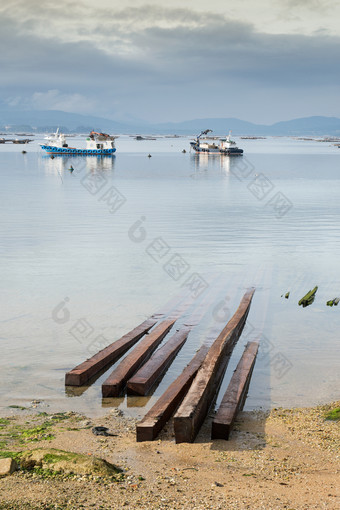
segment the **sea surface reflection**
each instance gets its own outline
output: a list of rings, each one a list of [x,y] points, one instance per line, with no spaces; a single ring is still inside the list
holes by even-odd
[[[8,404],[28,405],[34,398],[52,410],[73,410],[99,415],[105,408],[118,406],[133,415],[144,414],[188,363],[199,346],[208,338],[212,339],[236,309],[246,287],[256,287],[247,327],[235,350],[222,385],[225,389],[247,340],[261,337],[262,349],[256,363],[246,408],[305,405],[336,399],[339,385],[338,345],[339,308],[326,306],[327,301],[339,295],[340,281],[338,262],[340,255],[340,197],[339,149],[316,142],[295,140],[289,138],[236,141],[244,150],[244,157],[231,157],[189,153],[189,138],[158,138],[138,142],[127,135],[117,139],[117,154],[113,157],[56,156],[52,159],[40,152],[38,139],[28,147],[27,154],[6,146],[0,153],[1,240],[0,257],[3,291],[0,298],[2,355],[0,361],[0,391],[2,412],[6,414]],[[160,384],[146,398],[101,399],[101,384],[110,372],[106,370],[82,389],[65,388],[64,379],[66,372],[143,321],[176,294],[194,273],[206,280],[213,295],[199,327],[194,329]],[[305,308],[297,306],[301,296],[318,285],[314,304]],[[187,309],[178,324],[188,319],[195,312],[193,307]],[[289,291],[289,300],[283,297]]]

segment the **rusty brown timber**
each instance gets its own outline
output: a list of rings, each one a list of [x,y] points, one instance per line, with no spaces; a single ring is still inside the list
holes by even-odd
[[[248,289],[244,295],[236,312],[214,342],[211,347],[191,386],[180,407],[174,417],[175,438],[177,443],[184,442],[193,442],[211,406],[215,401],[226,368],[233,348],[239,337],[243,329],[249,310],[251,302],[255,289]]]
[[[150,389],[162,376],[174,359],[181,348],[184,344],[190,332],[190,328],[186,327],[176,332],[162,347],[161,346],[127,383],[127,389],[128,393],[140,395],[146,395]]]
[[[228,439],[238,412],[242,410],[247,394],[252,373],[254,367],[259,345],[258,342],[248,342],[246,347],[224,395],[217,413],[212,423],[211,439]]]
[[[118,340],[109,345],[87,360],[66,373],[65,378],[65,384],[71,386],[80,386],[86,383],[90,378],[94,376],[102,369],[106,366],[115,362],[128,350],[146,333],[157,323],[157,319],[149,318]]]
[[[170,330],[176,321],[176,318],[171,318],[163,321],[159,324],[149,333],[140,342],[113,371],[110,375],[104,382],[102,386],[102,397],[115,397],[120,395],[127,381],[151,355]]]
[[[192,296],[187,297],[176,309],[171,312],[169,318],[179,318],[187,309],[190,305],[194,304],[194,309],[190,316],[185,319],[180,331],[175,334],[168,342],[152,355],[150,359],[127,383],[127,390],[129,394],[134,394],[147,395],[152,386],[160,379],[182,346],[192,328],[197,326],[207,311],[207,307],[212,303],[214,297],[222,286],[224,282],[218,282],[218,285],[209,289],[197,306],[193,301]],[[158,316],[154,313],[152,317]],[[216,277],[213,281],[217,281]],[[183,342],[181,339],[183,335]],[[177,341],[179,344],[177,348]]]
[[[184,370],[168,388],[144,417],[137,425],[137,436],[136,438],[138,442],[145,441],[151,441],[156,438],[159,433],[166,423],[174,413],[186,394],[197,372],[204,360],[209,349],[208,345],[203,345]]]
[[[188,289],[182,289],[181,292],[172,298],[155,313],[140,325],[87,360],[74,368],[65,375],[65,385],[74,386],[80,386],[84,384],[107,366],[114,363],[160,320],[164,318],[172,312],[172,315],[178,315],[177,308],[181,310],[186,308],[188,300],[189,293]]]

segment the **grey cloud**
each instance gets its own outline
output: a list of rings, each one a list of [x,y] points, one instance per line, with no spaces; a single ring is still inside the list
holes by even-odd
[[[148,49],[154,56],[160,69],[169,75],[173,72],[173,68],[178,66],[181,71],[208,78],[208,73],[212,79],[214,74],[242,79],[243,78],[250,82],[283,85],[289,87],[311,85],[311,83],[326,84],[340,78],[340,68],[334,63],[338,62],[340,39],[336,37],[318,36],[320,37],[292,35],[280,36],[255,33],[242,24],[226,23],[224,27],[207,27],[203,29],[187,31],[181,28],[170,30],[154,28],[135,35],[134,42],[137,46]]]
[[[319,93],[340,82],[340,70],[338,65],[340,38],[321,34],[311,36],[295,35],[273,35],[256,32],[250,24],[232,21],[217,15],[191,12],[186,9],[169,9],[151,6],[132,10],[120,9],[112,19],[104,10],[90,11],[91,24],[77,23],[74,12],[82,13],[83,6],[63,3],[54,7],[50,3],[44,4],[36,16],[40,3],[33,1],[23,13],[22,20],[15,19],[10,11],[3,8],[0,32],[0,43],[7,51],[0,53],[0,86],[3,97],[16,95],[21,96],[56,88],[63,93],[79,93],[108,104],[111,115],[114,109],[112,105],[117,103],[130,114],[132,109],[147,108],[139,104],[150,102],[150,109],[168,111],[188,106],[193,90],[202,94],[216,93],[215,103],[225,99],[225,91],[242,101],[242,94],[261,95],[263,90],[275,101],[276,91],[289,102],[296,91],[308,87],[307,99],[313,103],[313,88]],[[50,34],[41,35],[38,29],[40,23],[54,13],[57,22],[66,6],[69,10],[68,22],[75,27],[74,34],[82,35],[73,43],[58,31],[56,24]],[[137,22],[144,12],[144,25]],[[209,104],[203,105],[209,111]]]
[[[299,8],[304,8],[308,10],[323,12],[332,8],[337,4],[334,0],[280,0],[280,5],[286,7],[290,9]]]

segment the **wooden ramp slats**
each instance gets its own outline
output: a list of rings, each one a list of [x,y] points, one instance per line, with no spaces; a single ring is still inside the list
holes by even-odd
[[[177,332],[161,347],[154,353],[151,357],[127,383],[127,392],[133,394],[146,395],[150,389],[162,376],[174,359],[186,340],[190,332],[190,328],[183,328]]]
[[[146,333],[157,323],[157,319],[149,318],[128,333],[123,336],[118,340],[109,345],[87,360],[66,373],[65,378],[65,384],[71,386],[80,386],[84,384],[106,366],[115,362],[136,343]]]
[[[204,344],[184,370],[168,388],[144,417],[137,425],[136,438],[138,442],[145,441],[150,441],[154,440],[167,422],[179,406],[199,369],[208,353],[209,347]]]
[[[163,321],[159,324],[149,333],[141,341],[122,361],[113,371],[110,375],[104,382],[102,386],[102,397],[114,397],[119,396],[127,381],[151,355],[167,334],[175,323],[176,319],[169,319]]]
[[[245,293],[237,310],[233,316],[214,342],[211,347],[191,386],[180,407],[175,414],[174,419],[175,438],[177,443],[186,442],[193,442],[211,406],[215,400],[223,378],[224,373],[228,363],[230,354],[242,331],[250,308],[251,302],[255,289],[251,288]]]
[[[222,285],[224,281],[220,281],[218,285],[209,289],[198,305],[194,307],[193,311],[190,316],[184,319],[182,327],[166,344],[153,354],[151,358],[127,383],[127,387],[128,393],[146,395],[152,386],[159,380],[173,360],[179,350],[182,346],[192,328],[199,324],[199,323],[206,313],[209,306]],[[176,311],[171,314],[171,318],[180,317],[193,299],[191,297],[189,303],[186,299]],[[180,345],[176,347],[178,341]],[[181,339],[183,335],[183,342]]]
[[[84,362],[78,365],[70,371],[65,374],[65,385],[74,386],[79,386],[83,385],[107,366],[116,362],[128,350],[161,319],[165,318],[174,308],[182,303],[183,299],[187,298],[189,292],[188,289],[182,289],[179,293],[168,301],[163,307],[134,329],[93,356]]]
[[[259,346],[258,342],[248,342],[241,358],[227,388],[217,413],[212,423],[211,439],[228,439],[238,412],[242,410],[247,394]]]

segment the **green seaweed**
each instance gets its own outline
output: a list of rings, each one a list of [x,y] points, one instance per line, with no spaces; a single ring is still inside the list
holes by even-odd
[[[20,457],[21,452],[7,451],[0,451],[0,458],[8,458],[19,459]]]
[[[55,463],[62,460],[75,462],[79,458],[79,454],[77,454],[70,452],[65,452],[61,451],[57,453],[59,454],[53,454],[49,453],[44,456],[44,461],[50,464]]]
[[[28,429],[24,429],[21,433],[21,443],[26,442],[32,442],[44,440],[51,440],[55,438],[56,437],[52,434],[48,432],[48,428],[53,424],[45,421],[42,425],[32,428]]]
[[[340,419],[340,407],[333,409],[327,413],[326,412],[325,418],[326,420],[339,421]]]
[[[63,473],[60,471],[54,471],[46,468],[38,467],[34,467],[32,471],[34,473],[38,475],[42,478],[44,479],[53,478],[58,478],[62,477],[63,479],[66,478],[71,478],[77,476],[71,473],[67,474]]]

